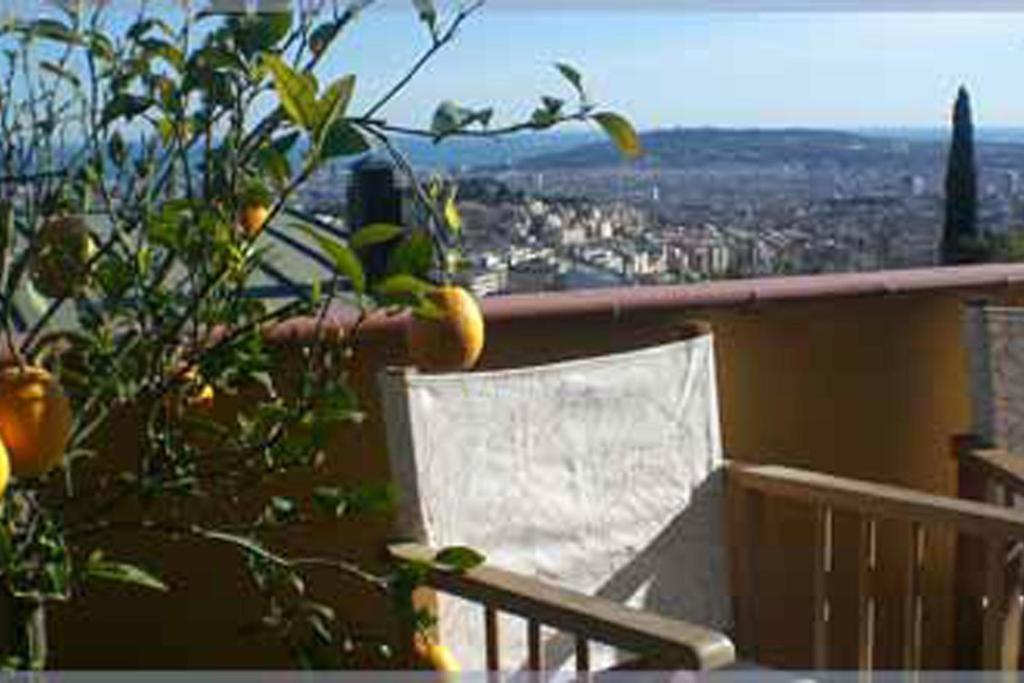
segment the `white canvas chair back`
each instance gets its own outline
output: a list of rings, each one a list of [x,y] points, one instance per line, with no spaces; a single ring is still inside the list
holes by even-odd
[[[966,335],[970,364],[972,415],[972,432],[992,445],[1024,456],[1024,307],[996,307],[972,304],[967,306],[965,311]]]
[[[512,370],[432,375],[399,370],[386,370],[381,379],[390,455],[399,490],[403,534],[434,547],[466,545],[482,551],[491,563],[553,583],[722,630],[731,624],[725,544],[724,482],[712,335],[623,353]],[[467,671],[485,669],[483,615],[480,607],[444,595],[439,598],[439,636]],[[503,615],[501,651],[502,669],[525,667],[525,623]],[[572,665],[573,640],[545,633],[544,656],[548,669]],[[620,659],[620,653],[594,648],[591,665],[607,667]]]

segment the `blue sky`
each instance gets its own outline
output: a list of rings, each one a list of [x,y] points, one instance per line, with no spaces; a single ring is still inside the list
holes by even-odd
[[[944,126],[957,85],[965,82],[971,91],[978,125],[1024,125],[1024,13],[704,13],[681,11],[550,10],[508,11],[486,8],[467,23],[460,37],[389,111],[391,117],[423,123],[438,100],[447,96],[468,104],[494,103],[505,116],[524,115],[538,94],[568,92],[550,63],[561,59],[580,67],[597,101],[628,114],[640,128],[682,125],[757,126]],[[425,41],[411,12],[367,10],[329,65],[331,71],[354,70],[361,75],[364,96],[376,92],[399,73]]]
[[[596,101],[625,113],[642,129],[679,125],[859,127],[874,126],[944,126],[958,84],[965,83],[972,93],[976,122],[981,126],[1024,126],[1024,12],[802,12],[712,12],[673,10],[561,9],[555,1],[529,9],[502,9],[509,0],[495,0],[467,22],[460,35],[384,113],[392,121],[426,126],[436,104],[447,97],[467,106],[495,105],[499,119],[510,120],[528,115],[540,94],[572,95],[551,64],[562,59],[580,68]],[[327,80],[353,71],[359,75],[355,108],[379,95],[427,45],[428,39],[409,2],[394,0],[388,7],[367,9],[340,42],[320,75]]]

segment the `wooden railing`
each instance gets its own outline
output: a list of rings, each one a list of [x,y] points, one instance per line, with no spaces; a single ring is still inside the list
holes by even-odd
[[[589,671],[589,645],[592,640],[638,654],[650,668],[706,670],[720,668],[734,662],[734,646],[727,636],[707,628],[624,606],[613,601],[576,592],[486,564],[463,572],[453,572],[433,563],[434,550],[418,544],[398,544],[388,548],[393,559],[433,566],[426,579],[430,587],[481,604],[486,643],[486,661],[488,671],[501,671],[498,623],[498,612],[504,612],[525,618],[527,622],[528,670],[543,671],[541,628],[545,626],[576,636],[576,664],[578,670]]]
[[[923,598],[921,590],[924,552],[930,528],[947,528],[977,540],[982,550],[984,599],[980,631],[981,651],[980,669],[1017,669],[1020,634],[1020,582],[1017,573],[1007,571],[1007,543],[1024,541],[1024,512],[983,502],[932,495],[899,487],[841,478],[792,468],[729,463],[728,470],[734,520],[742,535],[742,542],[734,544],[732,561],[739,586],[737,641],[743,654],[757,654],[756,602],[742,597],[758,595],[758,531],[765,496],[801,501],[813,507],[816,520],[812,635],[814,667],[828,668],[829,575],[832,562],[831,534],[833,514],[838,511],[853,513],[860,518],[860,542],[858,550],[858,669],[871,670],[874,663],[874,636],[877,601],[873,579],[877,569],[877,528],[881,519],[906,523],[907,537],[905,562],[906,590],[902,600],[902,669],[921,669]]]
[[[1017,538],[1001,547],[990,545],[986,548],[975,539],[961,538],[958,545],[957,562],[957,593],[959,598],[957,619],[958,633],[967,664],[980,659],[990,662],[995,641],[1001,640],[1002,657],[1017,668],[1021,667],[1022,601],[1024,597],[1024,565],[1021,542]],[[959,437],[956,446],[959,468],[959,494],[961,498],[982,501],[992,505],[1010,508],[1024,496],[1024,456],[999,449],[980,447],[973,437]],[[1024,514],[1019,502],[1015,514]],[[997,614],[986,618],[995,605]],[[981,633],[981,641],[972,635]]]

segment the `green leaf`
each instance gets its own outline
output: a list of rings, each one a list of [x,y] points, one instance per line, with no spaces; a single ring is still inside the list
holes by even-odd
[[[168,23],[161,19],[153,17],[147,17],[136,22],[129,28],[125,35],[131,40],[136,41],[140,40],[144,35],[154,28],[160,28],[165,35],[174,36],[174,30]]]
[[[123,93],[116,96],[108,102],[103,112],[102,119],[102,125],[106,125],[120,118],[125,118],[130,120],[146,111],[153,105],[153,101],[147,98],[142,97],[130,94]]]
[[[547,110],[556,114],[560,113],[565,101],[561,100],[561,99],[548,96],[542,96],[542,103]]]
[[[136,566],[124,563],[106,561],[102,559],[102,555],[94,552],[90,557],[86,565],[85,573],[87,577],[132,584],[165,592],[169,589],[163,582],[150,573]]]
[[[77,89],[81,89],[81,79],[74,73],[52,62],[46,61],[42,61],[39,65],[42,70],[52,74],[59,78],[68,82]]]
[[[434,562],[449,567],[455,571],[464,571],[478,566],[484,563],[486,558],[480,553],[468,547],[462,546],[450,546],[439,551],[434,558]]]
[[[185,62],[185,56],[177,47],[166,41],[155,38],[151,38],[140,41],[140,46],[148,55],[161,57],[176,69],[180,71],[184,68]]]
[[[479,123],[483,127],[487,127],[493,116],[493,109],[489,108],[478,110],[474,110],[460,106],[451,101],[444,101],[436,108],[432,121],[431,130],[438,139],[466,128],[475,123]]]
[[[426,276],[433,265],[434,257],[434,244],[428,233],[424,230],[417,230],[393,249],[389,256],[388,269],[389,274],[407,274],[419,276]]]
[[[370,246],[390,241],[403,234],[404,228],[397,225],[381,223],[377,223],[368,225],[358,230],[352,237],[350,241],[350,246],[357,250],[363,249]]]
[[[579,71],[569,64],[561,62],[556,62],[555,66],[565,79],[568,80],[577,92],[582,102],[586,102],[587,96],[583,86],[582,77]]]
[[[342,26],[341,22],[332,20],[318,26],[310,35],[309,42],[310,48],[314,55],[318,55],[326,49],[337,36]]]
[[[448,228],[455,236],[461,232],[463,225],[462,218],[456,202],[456,190],[453,188],[451,192],[447,195],[444,206],[443,214]]]
[[[389,484],[382,485],[364,485],[354,489],[347,489],[339,487],[318,487],[313,491],[312,498],[313,506],[322,513],[334,517],[340,517],[346,514],[362,514],[384,512],[390,509],[394,502],[394,494],[393,487]]]
[[[349,247],[330,237],[320,234],[308,226],[300,226],[305,232],[317,242],[333,264],[336,272],[349,280],[357,293],[361,294],[365,293],[366,285],[366,277],[360,261],[354,252]]]
[[[317,121],[316,125],[317,137],[322,141],[329,127],[333,125],[336,120],[344,116],[353,93],[356,79],[355,75],[350,74],[339,79],[330,85],[317,105]]]
[[[270,500],[264,513],[267,519],[273,523],[279,524],[294,520],[298,513],[298,509],[296,503],[290,498],[279,496],[274,496]]]
[[[257,156],[257,162],[261,170],[269,176],[273,184],[280,190],[286,187],[291,178],[292,170],[289,162],[287,156],[273,146],[266,146],[260,150]]]
[[[415,306],[411,308],[411,312],[414,317],[426,320],[443,320],[446,316],[446,311],[429,299],[423,297]]]
[[[100,33],[91,31],[86,33],[88,40],[88,48],[93,55],[102,60],[107,61],[111,61],[115,58],[115,53],[113,44],[108,37]]]
[[[0,283],[4,280],[6,274],[8,254],[8,250],[15,230],[14,204],[8,199],[2,199],[0,202]],[[0,537],[4,532],[0,530]],[[1,561],[0,566],[4,566]]]
[[[344,120],[337,120],[325,131],[321,145],[321,159],[326,160],[333,158],[360,154],[369,150],[370,146],[364,136],[353,126]]]
[[[307,620],[321,644],[325,645],[329,645],[334,642],[334,638],[322,615],[316,612],[312,612],[307,615]]]
[[[427,24],[433,34],[436,28],[437,13],[432,0],[411,0],[418,13],[420,20]]]
[[[635,159],[643,154],[639,138],[633,127],[628,120],[621,116],[612,112],[600,112],[591,116],[600,125],[622,154],[630,159]]]
[[[263,561],[269,562],[280,567],[287,565],[287,562],[265,548],[259,543],[253,539],[229,533],[210,530],[202,530],[201,535],[208,539],[223,542],[235,546],[244,550]]]
[[[246,55],[250,56],[262,51],[267,51],[274,47],[289,34],[292,25],[293,15],[292,11],[261,11],[242,18],[232,18],[228,23],[228,29],[232,32],[239,47]]]
[[[122,166],[127,158],[127,148],[122,136],[119,131],[114,131],[111,135],[108,142],[108,150],[111,160],[118,166]]]
[[[74,32],[71,28],[56,20],[43,18],[34,22],[27,27],[33,35],[51,40],[68,44],[77,44],[81,42],[81,37]]]
[[[262,63],[270,71],[282,107],[290,119],[306,131],[311,132],[316,128],[318,121],[318,107],[315,81],[307,75],[298,73],[276,55],[265,55]]]
[[[390,276],[376,286],[375,291],[380,295],[385,296],[408,295],[419,297],[432,291],[436,288],[433,284],[411,275],[403,274]]]

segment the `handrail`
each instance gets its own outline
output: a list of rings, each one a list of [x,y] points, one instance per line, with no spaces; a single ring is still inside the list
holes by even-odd
[[[731,479],[743,487],[767,494],[827,505],[836,509],[844,509],[879,517],[928,524],[949,524],[961,531],[987,537],[1024,540],[1024,512],[989,504],[921,492],[902,487],[857,480],[776,465],[750,465],[732,461],[726,464]]]
[[[968,448],[960,452],[960,458],[970,464],[979,468],[979,472],[1014,490],[1020,491],[1024,490],[1024,456],[1012,453],[1003,449],[989,448],[982,448],[972,449]]]
[[[467,599],[479,602],[486,606],[540,622],[563,631],[576,634],[642,655],[652,655],[660,665],[702,670],[721,668],[735,661],[734,646],[728,637],[716,631],[686,622],[635,609],[601,597],[591,596],[544,582],[528,576],[485,564],[463,572],[447,571],[433,562],[436,552],[427,546],[411,543],[391,545],[388,550],[394,559],[432,566],[426,580],[431,587]]]

